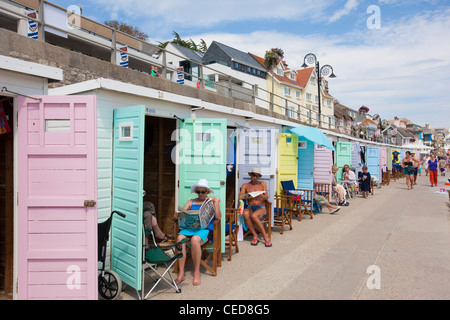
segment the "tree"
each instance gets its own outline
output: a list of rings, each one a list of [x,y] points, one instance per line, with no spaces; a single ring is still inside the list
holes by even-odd
[[[208,50],[206,42],[202,39],[200,39],[200,43],[199,45],[194,42],[191,38],[188,40],[183,40],[177,32],[173,31],[174,39],[170,41],[163,42],[159,42],[159,43],[158,47],[162,48],[166,47],[168,43],[173,43],[190,49],[196,51],[203,53],[204,53]]]
[[[126,24],[127,23],[120,22],[116,20],[108,20],[110,21],[105,21],[104,24],[115,29],[130,35],[139,39],[142,40],[146,41],[149,37],[145,32],[141,31],[138,27],[134,27]]]

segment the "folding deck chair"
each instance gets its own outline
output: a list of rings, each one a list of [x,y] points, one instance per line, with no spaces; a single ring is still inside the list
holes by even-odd
[[[143,227],[144,240],[146,236],[150,236],[152,244],[143,244],[143,257],[142,280],[141,293],[137,292],[140,300],[145,300],[155,288],[161,280],[163,280],[176,290],[177,293],[182,292],[175,282],[170,270],[175,262],[182,257],[182,253],[175,253],[174,248],[190,240],[186,238],[177,243],[168,243],[158,244],[156,242],[153,230],[144,230]],[[155,283],[146,295],[144,285],[146,276],[150,277]],[[155,273],[159,277],[156,279],[150,274],[152,273],[146,271],[146,268]],[[166,268],[161,274],[158,270],[159,267]],[[173,255],[168,255],[167,251],[172,251]],[[166,274],[170,275],[170,280],[166,278]]]
[[[314,190],[295,189],[294,185],[293,180],[287,180],[285,181],[281,181],[282,188],[287,196],[294,196],[294,197],[298,196],[294,191],[301,191],[303,194],[299,196],[301,200],[299,202],[294,200],[294,204],[297,204],[293,208],[293,214],[298,214],[299,221],[301,221],[302,217],[305,213],[309,214],[311,219],[313,219],[313,208],[314,204],[313,196]]]

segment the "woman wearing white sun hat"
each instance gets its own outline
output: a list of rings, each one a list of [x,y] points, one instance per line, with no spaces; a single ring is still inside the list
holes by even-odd
[[[197,286],[201,284],[200,275],[201,246],[207,241],[209,233],[209,229],[211,229],[214,218],[206,229],[197,229],[185,228],[180,231],[177,238],[177,243],[186,237],[190,237],[191,250],[194,266],[194,272],[193,285]],[[220,200],[214,197],[207,195],[213,193],[214,193],[209,187],[208,181],[205,179],[200,179],[195,185],[191,186],[191,193],[197,193],[197,198],[189,200],[183,207],[186,210],[199,210],[202,205],[208,197],[210,198],[213,206],[214,207],[215,219],[221,219]],[[185,275],[184,268],[186,260],[186,243],[182,245],[183,257],[178,260],[179,264],[179,271],[177,279],[174,281],[178,284],[185,280]],[[176,211],[174,218],[178,219],[178,214]]]

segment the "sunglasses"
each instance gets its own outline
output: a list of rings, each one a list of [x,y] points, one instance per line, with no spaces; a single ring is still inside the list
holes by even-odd
[[[197,194],[205,194],[208,192],[206,191],[196,191]]]

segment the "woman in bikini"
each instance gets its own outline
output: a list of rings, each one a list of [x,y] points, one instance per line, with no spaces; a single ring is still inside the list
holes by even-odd
[[[401,165],[404,170],[404,174],[406,178],[406,182],[407,188],[408,190],[413,189],[414,179],[414,165],[416,161],[412,158],[411,157],[411,153],[410,151],[406,151],[405,156],[403,160]]]
[[[250,244],[256,246],[259,242],[257,231],[259,231],[263,236],[266,247],[271,247],[272,244],[268,237],[261,220],[263,216],[270,213],[266,212],[265,202],[268,200],[267,187],[266,183],[262,181],[257,180],[262,177],[260,168],[253,168],[248,174],[251,176],[251,181],[242,185],[241,190],[239,195],[239,199],[242,200],[246,198],[246,194],[257,191],[264,191],[264,193],[252,198],[248,198],[248,207],[244,210],[243,214],[245,222],[253,236],[253,239]]]
[[[202,251],[201,246],[208,240],[209,232],[214,227],[212,226],[214,219],[221,219],[220,202],[217,198],[207,195],[214,192],[208,187],[208,181],[204,179],[200,179],[197,184],[193,185],[191,188],[191,193],[198,193],[198,198],[189,200],[183,208],[187,210],[199,210],[205,200],[209,197],[211,200],[214,210],[215,216],[206,229],[193,229],[189,228],[181,229],[177,238],[177,242],[179,242],[186,237],[190,237],[191,251],[194,268],[193,285],[197,286],[201,284],[200,275],[200,263]],[[179,271],[177,279],[175,281],[177,285],[185,280],[185,273],[184,269],[186,260],[186,242],[182,246],[183,257],[178,260],[179,266]],[[178,219],[178,212],[175,212],[174,218]]]

